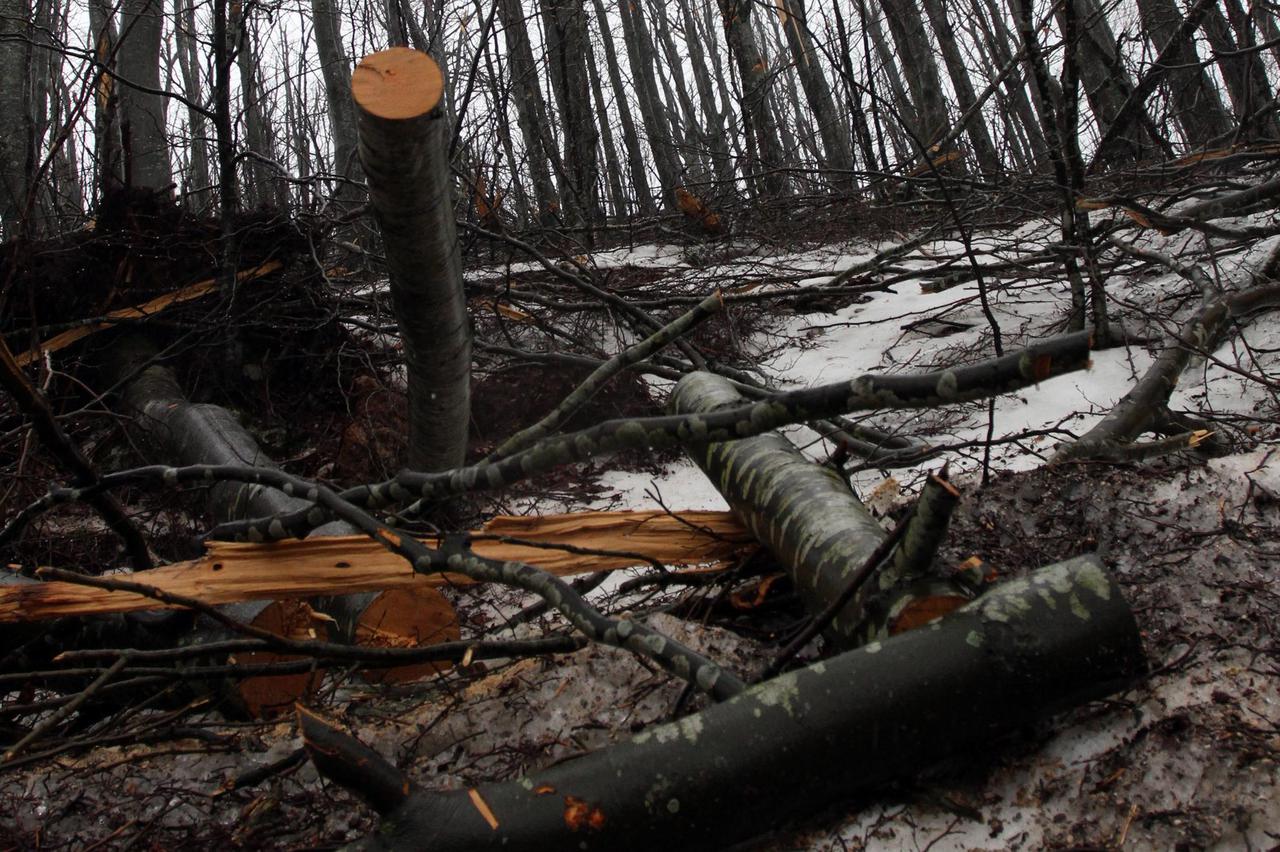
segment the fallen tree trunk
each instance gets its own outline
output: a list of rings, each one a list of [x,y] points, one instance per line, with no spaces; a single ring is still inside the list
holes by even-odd
[[[1222,342],[1238,320],[1255,311],[1280,307],[1280,284],[1272,279],[1280,254],[1274,254],[1261,275],[1263,282],[1234,293],[1214,293],[1209,286],[1200,308],[1186,320],[1146,372],[1104,418],[1077,440],[1059,446],[1052,460],[1056,463],[1085,459],[1108,460],[1131,460],[1195,447],[1206,435],[1183,426],[1182,419],[1168,410],[1168,402],[1182,374],[1194,354],[1211,354]],[[1197,284],[1209,280],[1203,271],[1174,264],[1174,268]],[[1147,444],[1135,444],[1135,439],[1149,429],[1172,437]]]
[[[321,773],[360,794],[385,817],[380,830],[362,843],[364,849],[482,850],[721,848],[896,777],[907,776],[951,753],[980,746],[1045,714],[1116,691],[1146,670],[1136,623],[1116,584],[1091,554],[1053,565],[1001,586],[936,623],[775,678],[697,714],[640,733],[628,741],[514,781],[449,792],[413,791],[404,775],[377,754],[309,713],[299,713],[307,748]]]
[[[814,464],[783,436],[771,433],[736,441],[690,445],[688,453],[758,540],[769,548],[787,570],[810,612],[820,612],[843,592],[886,535],[884,530],[836,471]],[[705,413],[745,403],[727,379],[706,372],[691,373],[678,383],[667,405],[672,412],[682,414]],[[843,648],[856,645],[863,611],[852,601],[831,620],[828,635]]]

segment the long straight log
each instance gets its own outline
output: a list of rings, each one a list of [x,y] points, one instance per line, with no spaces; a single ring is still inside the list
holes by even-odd
[[[735,441],[689,445],[688,453],[754,535],[771,550],[787,570],[811,613],[821,612],[840,595],[887,534],[836,471],[814,464],[790,441],[775,432]],[[710,373],[691,373],[678,383],[667,405],[674,414],[706,413],[746,403],[728,380]],[[852,601],[830,623],[828,634],[841,648],[856,645],[862,608]]]
[[[1120,591],[1095,556],[1087,555],[1048,567],[1001,586],[939,622],[766,681],[700,713],[642,732],[628,741],[512,782],[496,782],[450,792],[412,791],[403,775],[372,751],[310,714],[300,714],[305,742],[320,772],[364,797],[385,816],[379,831],[362,843],[369,850],[651,850],[657,848],[722,848],[897,777],[907,776],[957,751],[979,747],[1048,713],[1113,692],[1145,671],[1145,662],[1135,621]]]
[[[409,467],[423,472],[459,467],[464,461],[470,417],[471,330],[463,290],[460,253],[455,227],[448,159],[447,120],[441,108],[444,78],[437,64],[427,55],[407,48],[394,48],[362,58],[352,76],[351,89],[358,116],[359,152],[369,185],[370,201],[384,241],[393,307],[404,345],[408,378],[409,412]]]

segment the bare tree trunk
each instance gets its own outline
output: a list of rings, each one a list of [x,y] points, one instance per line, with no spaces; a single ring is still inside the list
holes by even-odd
[[[123,15],[118,56],[118,68],[121,78],[119,88],[125,155],[126,180],[130,185],[155,190],[167,190],[172,184],[165,116],[165,99],[160,93],[160,53],[164,13],[162,0],[122,0]]]
[[[197,105],[205,103],[200,77],[201,67],[197,50],[195,31],[194,0],[174,0],[174,26],[177,44],[177,62],[183,81],[183,86],[187,99]],[[211,184],[207,121],[205,115],[197,109],[188,108],[190,162],[183,194],[185,202],[193,209],[200,210],[208,203]]]
[[[785,175],[780,171],[784,158],[777,125],[769,101],[769,83],[772,76],[767,57],[759,49],[752,25],[753,6],[749,0],[718,0],[725,19],[726,34],[730,49],[737,63],[742,84],[744,122],[749,124],[749,136],[754,139],[758,162],[748,177],[760,183],[766,195],[779,196],[787,193],[788,185]]]
[[[1118,44],[1103,9],[1096,0],[1069,0],[1058,8],[1057,16],[1064,33],[1074,32],[1076,37],[1071,48],[1076,69],[1085,86],[1085,93],[1100,133],[1104,134],[1115,123],[1134,88],[1132,81],[1121,64]],[[1119,137],[1125,144],[1127,158],[1136,159],[1155,148],[1157,143],[1149,129],[1153,124],[1144,106],[1138,106],[1138,117]]]
[[[609,190],[613,214],[619,218],[625,218],[628,214],[627,199],[621,176],[621,169],[617,156],[609,114],[608,105],[605,99],[597,66],[594,61],[587,61],[587,69],[592,92],[596,106],[596,115],[600,118],[599,126],[606,167],[607,186]]]
[[[1029,148],[1028,165],[1034,167],[1035,163],[1046,156],[1048,149],[1037,114],[1027,93],[1028,89],[1035,90],[1026,73],[1012,73],[1005,78],[1003,85],[1007,100],[1022,131],[1026,135]],[[993,0],[977,0],[973,0],[972,5],[974,17],[982,31],[984,42],[995,64],[1002,67],[1012,61],[1017,50],[1017,40],[1007,26]]]
[[[95,176],[91,202],[96,201],[107,191],[123,183],[123,165],[119,110],[119,85],[114,77],[114,48],[117,38],[115,23],[111,13],[112,5],[108,0],[90,0],[88,5],[92,47],[96,63],[94,138]]]
[[[275,161],[272,143],[273,136],[264,113],[257,68],[261,60],[258,54],[256,32],[245,6],[240,5],[240,11],[232,25],[239,74],[245,132],[245,147],[254,156],[245,158],[245,177],[241,190],[244,204],[248,207],[270,204],[280,208],[283,204],[274,189],[278,186],[274,171],[268,163]]]
[[[810,23],[804,0],[785,0],[782,25],[811,112],[818,126],[825,154],[823,165],[826,170],[836,172],[832,179],[833,185],[849,189],[853,183],[852,170],[854,166],[847,125],[836,108],[830,86],[821,63],[821,55],[813,46]]]
[[[361,181],[363,174],[357,155],[357,136],[355,111],[351,102],[350,63],[344,51],[338,18],[332,6],[333,0],[311,0],[311,5],[317,49],[324,83],[333,147],[332,171],[341,177],[353,181]],[[340,183],[334,193],[335,199],[353,203],[359,192],[347,183]]]
[[[519,0],[496,0],[507,45],[507,61],[516,108],[525,148],[525,155],[538,209],[537,219],[542,222],[559,214],[560,200],[551,176],[553,159],[557,157],[554,142],[549,140],[547,129],[549,122],[548,112],[539,84],[536,66],[526,27],[523,10]]]
[[[587,33],[587,17],[581,0],[541,0],[549,70],[564,132],[564,181],[561,198],[576,225],[588,226],[600,220],[598,146],[598,134],[591,105],[586,62],[590,49]]]
[[[630,739],[514,780],[446,792],[414,789],[407,776],[377,753],[304,710],[299,715],[306,748],[322,774],[358,793],[385,818],[377,832],[362,841],[361,849],[530,852],[582,848],[634,852],[670,849],[721,849],[863,791],[882,790],[889,779],[910,776],[947,755],[970,751],[1062,708],[1123,689],[1148,671],[1137,624],[1120,588],[1095,555],[1087,554],[1004,584],[938,622],[764,681],[699,713],[643,731]]]
[[[628,90],[623,84],[615,46],[603,0],[593,0],[594,10],[609,78],[618,112],[623,140],[626,149],[635,201],[640,213],[651,216],[655,211],[652,194],[648,181],[647,166],[640,144],[639,138],[629,104]]]
[[[920,8],[911,0],[885,0],[882,4],[891,35],[898,49],[898,59],[910,93],[917,121],[910,127],[917,144],[925,150],[913,150],[913,159],[920,157],[936,142],[945,136],[949,128],[949,119],[940,78],[932,53]]]
[[[727,104],[723,110],[717,103],[711,77],[708,71],[708,62],[697,23],[691,10],[692,0],[676,0],[682,14],[685,43],[704,118],[703,128],[716,186],[713,193],[699,193],[705,197],[731,191],[735,180],[734,164],[728,148],[725,115]],[[711,50],[717,49],[713,43]]]
[[[25,41],[29,11],[26,0],[0,0],[0,223],[5,239],[14,235],[29,192],[27,163],[30,140],[30,126],[24,102],[24,92],[28,87]]]
[[[1236,42],[1243,54],[1235,59],[1244,65],[1245,75],[1249,85],[1249,109],[1245,114],[1252,117],[1259,134],[1273,139],[1280,134],[1280,126],[1277,122],[1274,100],[1276,94],[1267,75],[1266,68],[1251,25],[1249,16],[1241,6],[1239,0],[1221,0],[1229,22],[1236,36]],[[1262,114],[1253,118],[1254,113],[1260,110]]]
[[[931,24],[955,91],[957,104],[962,115],[967,113],[977,101],[964,59],[960,53],[958,37],[947,15],[945,3],[941,0],[924,0],[923,4]],[[1000,160],[987,128],[983,113],[979,110],[970,119],[965,129],[973,149],[973,153],[980,171],[988,175],[998,174],[1001,169]]]
[[[1137,0],[1143,25],[1158,54],[1170,49],[1169,63],[1162,72],[1167,75],[1169,92],[1177,110],[1176,116],[1190,147],[1195,148],[1206,144],[1232,131],[1232,120],[1222,103],[1215,86],[1201,65],[1192,34],[1183,30],[1183,14],[1173,0]]]
[[[462,282],[460,252],[456,236],[447,157],[449,128],[442,113],[443,79],[437,64],[425,54],[405,48],[395,48],[365,57],[352,75],[352,96],[357,109],[361,158],[368,178],[370,199],[384,239],[394,309],[403,339],[408,374],[410,418],[409,465],[416,470],[433,471],[458,467],[464,461],[470,417],[469,398],[471,335]]]
[[[902,80],[905,75],[899,65],[898,59],[890,49],[878,19],[866,13],[865,0],[861,0],[860,5],[864,13],[862,19],[864,31],[870,35],[886,81],[888,85],[894,120],[882,125],[882,129],[887,132],[901,161],[911,163],[921,153],[906,135],[906,130],[917,127],[919,123],[915,107],[902,85]]]
[[[617,0],[620,16],[641,115],[659,180],[658,194],[662,208],[670,209],[674,203],[674,190],[681,183],[680,171],[670,126],[666,118],[665,108],[658,94],[654,70],[657,58],[645,26],[641,7],[630,0]]]

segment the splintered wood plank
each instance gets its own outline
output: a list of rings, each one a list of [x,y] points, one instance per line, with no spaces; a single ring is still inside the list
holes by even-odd
[[[646,558],[672,566],[726,562],[754,543],[752,537],[730,512],[692,511],[672,515],[656,511],[639,512],[592,512],[534,517],[498,517],[476,532],[472,552],[491,559],[526,562],[560,576],[643,565]],[[457,574],[416,575],[406,561],[364,536],[339,536],[261,544],[211,542],[204,557],[143,572],[120,574],[120,578],[215,605],[251,600],[306,597],[473,582]],[[0,585],[0,623],[167,608],[172,608],[140,594],[82,586],[65,581]],[[554,543],[601,550],[625,551],[636,555],[587,556],[532,545]],[[525,539],[532,544],[504,542],[501,537]],[[423,539],[428,546],[438,546],[438,540]]]
[[[156,315],[171,306],[203,297],[217,288],[216,279],[210,278],[175,291],[163,294],[143,304],[110,312],[103,321],[65,331],[45,341],[35,348],[17,355],[15,359],[20,367],[27,366],[45,355],[62,349],[92,334],[115,325],[120,319],[140,319]],[[245,282],[267,275],[282,268],[281,261],[270,261],[259,266],[237,273],[237,281]]]

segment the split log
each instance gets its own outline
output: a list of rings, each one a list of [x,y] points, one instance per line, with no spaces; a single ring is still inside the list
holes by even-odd
[[[459,585],[475,582],[455,572],[426,575],[413,572],[405,559],[364,535],[356,536],[320,536],[265,545],[211,541],[205,557],[123,576],[158,590],[215,605],[255,599],[293,598]],[[728,512],[685,512],[675,516],[656,511],[595,512],[536,517],[497,517],[478,530],[468,552],[491,561],[531,564],[551,574],[562,576],[642,565],[651,560],[674,566],[725,563],[754,545],[739,521]],[[142,595],[63,582],[37,582],[18,577],[11,587],[0,581],[0,624],[82,615],[98,615],[170,608],[167,604]],[[563,543],[615,552],[611,555],[583,556],[555,546]],[[440,540],[427,538],[422,543],[438,548]]]
[[[1091,554],[1054,565],[1002,586],[934,624],[780,676],[697,714],[642,732],[628,741],[511,782],[496,782],[451,792],[413,791],[404,775],[373,751],[309,713],[299,713],[307,749],[320,772],[363,797],[384,816],[380,830],[361,844],[368,850],[651,850],[655,848],[721,848],[898,777],[905,777],[955,752],[973,750],[1044,715],[1118,690],[1146,670],[1136,623],[1116,584]]]
[[[442,110],[443,74],[430,56],[407,48],[393,48],[362,58],[353,73],[350,92],[358,113],[359,153],[368,182],[371,205],[384,240],[393,308],[404,344],[409,394],[409,467],[422,471],[446,470],[464,463],[470,414],[471,331],[464,293],[448,162],[447,120]]]
[[[836,471],[812,463],[788,440],[775,432],[731,442],[692,444],[686,450],[757,539],[768,547],[786,568],[810,612],[819,613],[846,588],[886,535],[884,530]],[[745,402],[728,380],[710,373],[696,372],[680,380],[667,403],[670,410],[680,414],[706,413],[741,405]],[[863,612],[853,601],[830,622],[828,634],[841,648],[856,645]]]

